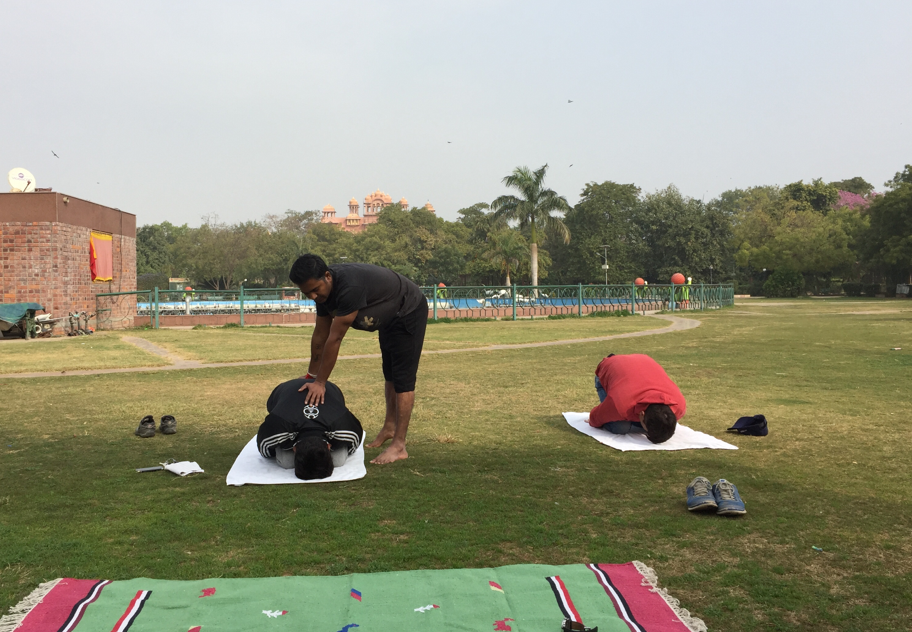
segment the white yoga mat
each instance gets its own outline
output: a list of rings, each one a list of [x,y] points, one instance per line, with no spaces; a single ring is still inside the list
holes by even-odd
[[[643,433],[632,433],[625,435],[615,435],[601,428],[592,427],[588,423],[589,413],[566,412],[562,414],[570,426],[604,444],[621,451],[664,450],[680,450],[706,448],[715,449],[738,450],[737,446],[731,445],[712,436],[692,429],[679,423],[673,436],[666,442],[659,444],[652,444]]]
[[[243,449],[237,458],[226,478],[227,486],[241,486],[247,484],[266,485],[271,484],[312,483],[323,483],[347,481],[363,478],[366,474],[364,446],[364,435],[356,452],[348,458],[343,466],[335,468],[332,475],[328,478],[312,480],[301,480],[296,477],[293,469],[285,469],[279,466],[274,459],[268,459],[261,456],[257,448],[255,435]]]

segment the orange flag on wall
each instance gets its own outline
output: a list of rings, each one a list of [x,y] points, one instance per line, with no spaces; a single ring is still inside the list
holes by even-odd
[[[113,242],[111,234],[99,233],[92,230],[90,241],[90,269],[93,282],[107,282],[113,280]]]

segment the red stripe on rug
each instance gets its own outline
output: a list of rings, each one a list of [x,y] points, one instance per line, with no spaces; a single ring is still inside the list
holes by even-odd
[[[647,585],[643,585],[644,579],[633,563],[615,565],[609,564],[601,564],[595,565],[607,574],[613,584],[622,594],[632,615],[644,630],[659,630],[663,632],[688,632],[689,628],[684,624],[662,596],[655,592]]]
[[[133,621],[141,610],[144,602],[148,597],[151,591],[143,590],[139,590],[129,604],[125,612],[117,622],[111,632],[126,632],[132,624]]]
[[[554,576],[560,592],[568,609],[572,616],[572,620],[579,623],[583,622],[576,608],[562,579],[558,576]]]
[[[16,632],[44,632],[60,630],[69,620],[75,606],[88,597],[92,589],[100,580],[82,580],[66,578],[61,580],[48,593],[26,616],[20,625],[16,628]],[[80,617],[86,608],[82,608],[76,616]]]

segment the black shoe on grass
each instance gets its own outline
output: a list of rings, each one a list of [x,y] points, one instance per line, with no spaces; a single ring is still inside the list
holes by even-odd
[[[170,415],[166,415],[161,418],[161,423],[159,429],[162,434],[170,435],[176,433],[176,421],[174,417]]]
[[[140,423],[135,432],[135,435],[144,438],[155,437],[155,420],[150,414],[141,419]]]

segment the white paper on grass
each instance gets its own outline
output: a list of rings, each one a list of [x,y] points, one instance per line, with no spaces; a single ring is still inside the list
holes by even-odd
[[[165,470],[183,477],[189,474],[199,473],[203,473],[204,471],[197,462],[182,461],[180,462],[162,464]]]
[[[255,436],[245,445],[226,477],[227,486],[241,486],[247,484],[261,484],[322,483],[354,480],[362,478],[366,475],[364,444],[364,433],[361,443],[355,453],[349,457],[343,466],[335,468],[332,475],[328,478],[305,481],[297,478],[293,469],[285,469],[279,466],[274,459],[264,458],[258,451]]]
[[[604,444],[621,451],[666,450],[678,450],[708,448],[715,449],[738,450],[737,446],[729,444],[710,435],[692,429],[679,423],[673,436],[666,442],[659,444],[652,444],[643,433],[632,433],[625,435],[615,435],[601,428],[592,427],[588,423],[589,413],[564,412],[563,416],[570,426]]]

